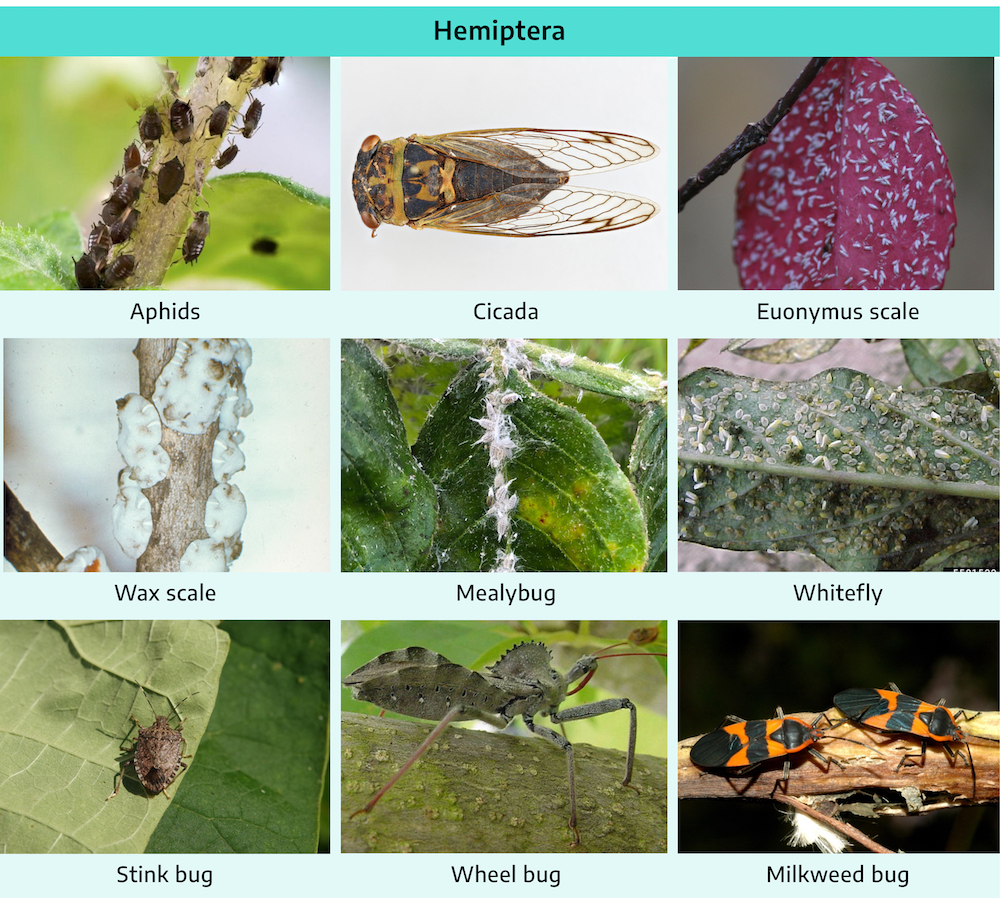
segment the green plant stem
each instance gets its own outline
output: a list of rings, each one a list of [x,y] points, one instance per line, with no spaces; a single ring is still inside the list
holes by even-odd
[[[828,471],[821,467],[759,462],[716,455],[678,450],[678,461],[686,464],[762,473],[767,475],[875,487],[883,489],[919,492],[930,494],[989,499],[1000,499],[1000,486],[975,483],[964,483],[868,472]]]
[[[195,123],[191,140],[182,145],[174,138],[169,126],[169,110],[176,97],[168,87],[153,104],[159,113],[164,127],[164,134],[154,146],[153,155],[148,164],[149,174],[135,207],[139,215],[137,224],[129,240],[118,254],[133,254],[136,260],[136,268],[124,287],[156,286],[161,284],[169,266],[173,263],[193,215],[195,203],[226,135],[212,136],[208,134],[208,121],[215,107],[226,100],[232,108],[230,127],[262,70],[267,58],[255,58],[249,69],[237,80],[228,79],[229,61],[227,57],[203,57],[186,100],[190,104]],[[157,175],[161,166],[176,157],[184,167],[184,181],[179,191],[164,205],[159,202]]]

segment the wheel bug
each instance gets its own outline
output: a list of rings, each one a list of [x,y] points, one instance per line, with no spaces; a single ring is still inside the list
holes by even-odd
[[[558,711],[563,700],[582,689],[594,674],[599,659],[621,655],[663,655],[643,652],[600,655],[620,643],[581,657],[564,676],[552,668],[550,649],[540,642],[530,641],[515,645],[494,664],[479,673],[452,662],[437,653],[418,646],[384,653],[342,679],[354,697],[400,714],[439,720],[437,725],[402,766],[353,817],[370,811],[453,721],[480,720],[503,729],[519,714],[530,731],[555,744],[567,754],[570,817],[568,823],[574,835],[574,846],[581,842],[577,823],[574,754],[572,745],[560,734],[533,721],[541,714],[556,724],[593,717],[627,708],[631,717],[625,774],[621,785],[639,792],[631,783],[636,741],[637,722],[635,705],[627,698],[602,700]],[[581,681],[574,689],[568,688],[577,681]]]

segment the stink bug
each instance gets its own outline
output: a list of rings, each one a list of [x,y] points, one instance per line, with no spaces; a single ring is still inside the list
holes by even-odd
[[[116,796],[120,788],[125,765],[132,761],[139,780],[147,791],[155,795],[161,792],[169,799],[166,789],[187,766],[183,759],[191,757],[181,755],[183,718],[175,728],[171,728],[167,716],[157,715],[145,694],[141,691],[152,711],[155,719],[149,727],[143,727],[133,714],[129,716],[139,729],[137,738],[132,748],[132,757],[123,762],[114,791],[105,801]]]
[[[927,740],[939,742],[947,756],[953,761],[958,757],[965,758],[960,751],[953,751],[947,744],[952,741],[964,743],[969,754],[968,763],[972,772],[974,795],[975,791],[975,771],[970,750],[964,733],[957,725],[955,715],[944,706],[944,698],[933,704],[902,694],[893,682],[887,689],[853,688],[835,694],[834,703],[847,718],[873,730],[883,733],[904,733],[919,737],[921,742],[920,760],[925,760]],[[916,759],[915,754],[905,754],[894,770],[899,771],[908,759]],[[971,721],[964,710],[958,710],[957,715]]]
[[[737,775],[748,773],[770,759],[785,758],[782,776],[775,786],[788,780],[790,769],[789,755],[804,751],[826,764],[832,762],[843,770],[844,766],[837,760],[823,755],[811,747],[827,735],[816,726],[825,717],[831,728],[844,722],[833,723],[825,713],[821,713],[810,723],[794,716],[785,716],[779,706],[773,719],[749,721],[730,714],[719,728],[701,737],[690,750],[690,759],[697,766],[707,769],[730,769]]]

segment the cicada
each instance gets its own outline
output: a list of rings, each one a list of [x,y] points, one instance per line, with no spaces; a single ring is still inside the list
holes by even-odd
[[[660,150],[645,139],[617,133],[518,128],[446,133],[432,136],[413,136],[384,141],[372,134],[362,143],[351,183],[361,219],[373,234],[382,223],[499,236],[528,237],[614,231],[646,222],[660,210],[652,200],[619,192],[567,185],[571,176],[605,172],[654,158]]]

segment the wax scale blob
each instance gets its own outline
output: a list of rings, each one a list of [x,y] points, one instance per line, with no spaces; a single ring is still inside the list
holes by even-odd
[[[737,191],[737,227],[733,247],[743,289],[937,289],[943,286],[956,226],[955,189],[946,157],[930,121],[909,92],[877,61],[864,58],[832,58],[776,128],[767,143],[749,155]]]

